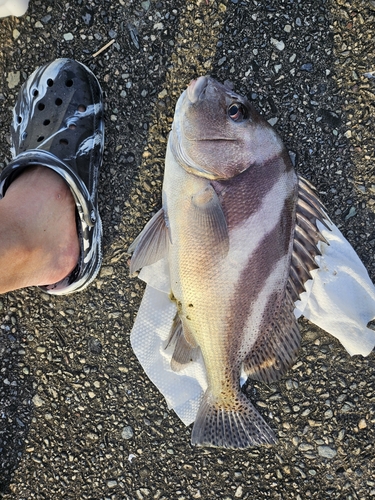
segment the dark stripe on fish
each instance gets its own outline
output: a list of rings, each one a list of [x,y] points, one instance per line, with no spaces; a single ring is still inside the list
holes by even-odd
[[[228,322],[228,328],[232,333],[232,339],[233,345],[230,350],[234,357],[232,363],[236,359],[241,363],[251,348],[250,344],[240,357],[239,352],[244,335],[244,331],[253,307],[263,289],[263,285],[274,270],[280,259],[291,252],[291,243],[293,235],[294,215],[294,197],[293,195],[286,200],[278,222],[275,226],[262,240],[255,251],[251,256],[246,267],[242,271],[232,298],[230,318]],[[254,340],[260,333],[266,329],[267,324],[273,316],[275,309],[281,308],[288,276],[286,271],[284,289],[271,294],[265,309],[265,315],[262,320],[263,325],[259,331],[253,332]],[[238,308],[238,301],[242,303]]]
[[[285,173],[293,169],[288,153],[285,149],[282,154],[271,158],[264,163],[252,166],[237,176],[225,181],[212,181],[211,184],[219,196],[227,222],[228,229],[230,230],[245,221],[257,212],[264,201],[264,198]],[[251,199],[249,196],[249,186],[253,187],[251,191]]]

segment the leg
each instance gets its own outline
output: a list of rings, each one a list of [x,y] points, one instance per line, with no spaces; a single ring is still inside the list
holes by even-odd
[[[46,64],[35,70],[21,87],[13,113],[13,120],[11,124],[12,159],[0,174],[0,274],[0,293],[31,285],[39,285],[44,292],[56,295],[65,295],[85,289],[93,280],[99,271],[102,259],[101,247],[102,229],[97,196],[99,169],[102,161],[104,142],[104,127],[102,93],[97,79],[87,67],[73,60],[62,58]]]
[[[80,250],[76,227],[75,212],[75,203],[69,188],[62,178],[49,168],[35,166],[28,169],[12,182],[5,194],[4,198],[0,200],[0,293],[30,286],[43,285],[57,282],[69,274],[77,264]]]

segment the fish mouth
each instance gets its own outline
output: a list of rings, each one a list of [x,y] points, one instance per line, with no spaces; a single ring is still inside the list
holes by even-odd
[[[199,98],[205,89],[207,85],[209,78],[210,77],[205,76],[201,76],[195,80],[192,80],[187,88],[187,96],[191,103],[193,103],[193,104],[199,100]]]
[[[237,138],[219,137],[197,138],[191,138],[186,136],[186,139],[190,141],[191,142],[231,142],[236,142]]]

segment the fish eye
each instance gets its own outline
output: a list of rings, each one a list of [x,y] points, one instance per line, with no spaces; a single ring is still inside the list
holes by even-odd
[[[246,114],[246,110],[244,107],[241,103],[234,103],[229,106],[228,110],[228,114],[230,118],[234,121],[240,121],[246,118],[247,112]]]

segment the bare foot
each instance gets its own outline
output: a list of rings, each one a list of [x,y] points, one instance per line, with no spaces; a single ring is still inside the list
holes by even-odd
[[[34,166],[29,168],[12,182],[0,203],[0,293],[24,287],[51,284],[59,281],[67,276],[74,268],[78,261],[80,250],[76,227],[75,213],[76,209],[74,200],[69,188],[63,179],[51,169],[40,166]]]

